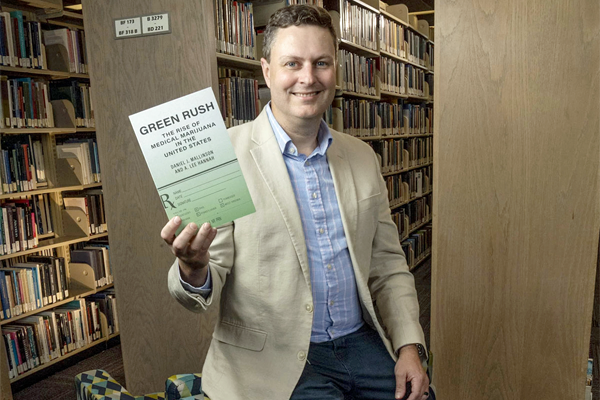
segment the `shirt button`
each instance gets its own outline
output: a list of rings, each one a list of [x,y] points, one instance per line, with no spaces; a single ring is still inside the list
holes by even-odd
[[[311,304],[307,304],[306,307],[306,309],[310,314],[313,310],[313,306]]]
[[[306,359],[306,353],[303,351],[299,351],[297,355],[298,360],[303,361]]]
[[[324,231],[321,227],[321,229],[319,229],[319,233],[322,234],[324,233]]]
[[[327,264],[327,269],[331,270],[332,269],[332,265],[331,264]]]
[[[312,197],[316,199],[318,195],[317,195],[316,191],[315,193],[313,193]]]
[[[334,301],[332,301],[334,300],[330,301],[329,305],[330,303],[330,306],[332,306],[334,305]]]
[[[296,149],[295,148],[291,148],[290,151],[291,154],[295,154],[296,153]]]
[[[308,166],[310,166],[311,162],[310,164],[310,161],[306,161],[305,165]]]

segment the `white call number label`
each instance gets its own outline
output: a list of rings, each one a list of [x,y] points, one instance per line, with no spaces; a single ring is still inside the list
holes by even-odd
[[[160,14],[140,17],[142,18],[142,34],[149,34],[162,33],[169,32],[169,22],[168,13]]]

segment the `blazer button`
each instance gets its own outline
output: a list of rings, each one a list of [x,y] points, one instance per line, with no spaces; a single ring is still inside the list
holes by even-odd
[[[298,360],[303,361],[306,359],[306,353],[303,351],[299,351],[297,355]]]
[[[306,307],[307,312],[312,313],[313,311],[313,305],[309,304],[307,304]]]

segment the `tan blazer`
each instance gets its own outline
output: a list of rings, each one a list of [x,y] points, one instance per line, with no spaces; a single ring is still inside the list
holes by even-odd
[[[289,398],[303,370],[310,341],[313,316],[311,286],[307,252],[300,216],[284,160],[264,109],[256,121],[228,130],[257,211],[220,228],[210,250],[210,265],[213,289],[208,299],[187,292],[179,282],[176,261],[169,272],[169,290],[173,297],[191,311],[201,312],[220,303],[219,318],[203,369],[203,388],[211,400],[257,399],[281,400]],[[396,226],[391,219],[386,187],[381,175],[376,155],[367,144],[348,135],[332,131],[333,141],[327,153],[355,275],[364,319],[378,331],[391,355],[396,359],[395,351],[404,345],[412,343],[425,344],[422,328],[419,324],[419,310],[413,277],[410,273],[400,245]]]

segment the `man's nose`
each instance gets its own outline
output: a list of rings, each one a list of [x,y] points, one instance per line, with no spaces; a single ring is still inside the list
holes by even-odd
[[[314,83],[316,79],[315,76],[315,71],[316,73],[315,67],[311,64],[307,64],[309,65],[304,66],[301,71],[300,80],[301,83],[309,85]]]

